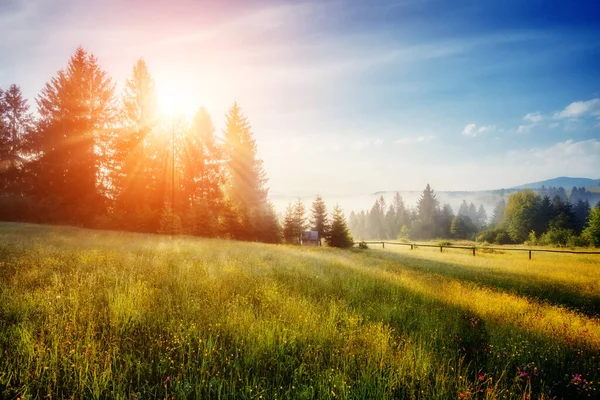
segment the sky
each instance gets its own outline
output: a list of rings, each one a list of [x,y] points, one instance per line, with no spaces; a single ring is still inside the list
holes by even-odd
[[[156,82],[159,99],[183,99],[183,112],[189,114],[202,105],[208,109],[218,130],[222,129],[225,111],[236,100],[250,120],[273,195],[286,196],[367,194],[379,191],[420,190],[429,182],[435,190],[478,190],[504,188],[560,176],[600,178],[600,5],[597,1],[507,0],[467,1],[419,0],[381,1],[205,1],[111,0],[97,1],[37,0],[0,0],[0,89],[18,83],[34,110],[36,97],[42,88],[66,63],[79,45],[92,52],[121,89],[138,58],[144,57]]]

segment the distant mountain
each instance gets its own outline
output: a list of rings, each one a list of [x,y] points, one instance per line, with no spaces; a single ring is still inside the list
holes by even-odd
[[[529,183],[511,188],[512,189],[539,189],[543,186],[547,188],[552,187],[561,187],[561,186],[565,189],[570,189],[574,187],[581,187],[600,186],[600,179],[594,179],[574,177],[558,177],[551,179],[537,182]]]

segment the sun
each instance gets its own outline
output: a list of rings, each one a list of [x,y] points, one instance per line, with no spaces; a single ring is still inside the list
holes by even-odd
[[[171,118],[177,116],[183,116],[189,120],[196,109],[197,110],[200,106],[197,100],[190,92],[181,86],[168,85],[170,86],[158,87],[157,90],[157,101],[160,115],[164,118]]]

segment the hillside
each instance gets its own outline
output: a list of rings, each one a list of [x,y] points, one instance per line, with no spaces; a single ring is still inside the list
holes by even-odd
[[[596,392],[600,375],[595,360],[600,350],[600,286],[599,260],[589,256],[543,254],[530,261],[520,255],[484,252],[476,257],[462,251],[437,252],[424,249],[395,252],[308,248],[219,240],[148,235],[19,224],[0,224],[0,375],[0,398],[39,398],[50,394],[54,398],[306,398],[418,398],[437,399],[466,398],[481,392],[481,398],[570,398]]]
[[[555,178],[542,181],[524,184],[511,189],[539,189],[543,186],[547,188],[552,187],[562,187],[568,190],[574,187],[589,187],[596,186],[600,185],[600,179],[595,179],[575,177],[559,177]]]

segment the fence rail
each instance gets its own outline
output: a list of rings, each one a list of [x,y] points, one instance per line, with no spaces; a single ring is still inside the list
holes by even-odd
[[[413,250],[419,247],[426,247],[439,248],[442,253],[444,248],[453,249],[464,249],[471,250],[473,256],[476,256],[476,251],[479,250],[515,251],[528,252],[529,258],[531,260],[533,252],[560,253],[594,255],[600,255],[600,251],[583,251],[565,250],[543,249],[508,248],[500,247],[463,246],[447,245],[426,244],[393,242],[383,241],[363,241],[359,242],[354,242],[354,246],[360,243],[371,244],[381,244],[384,250],[386,245],[409,246]]]

